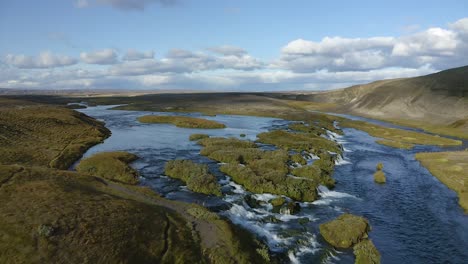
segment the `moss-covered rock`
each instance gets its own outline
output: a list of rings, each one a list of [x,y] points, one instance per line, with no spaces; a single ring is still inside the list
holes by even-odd
[[[189,160],[171,160],[166,163],[165,168],[165,173],[167,176],[181,180],[187,184],[187,188],[192,191],[206,194],[210,195],[211,194],[219,196],[221,195],[221,189],[219,184],[215,176],[209,173],[207,164],[198,164],[193,162]]]
[[[195,141],[206,138],[209,138],[209,135],[205,134],[193,134],[189,136],[189,140],[191,141]]]
[[[380,254],[370,239],[365,239],[360,242],[356,244],[353,248],[354,253],[356,257],[355,262],[355,264],[380,264],[380,258],[381,258]]]
[[[374,173],[374,181],[377,183],[382,184],[386,183],[386,177],[383,171],[378,171]]]
[[[301,208],[299,204],[300,203],[294,202],[292,201],[283,206],[279,211],[281,214],[292,215],[296,214],[300,212]]]
[[[275,198],[269,201],[271,205],[275,207],[280,206],[282,206],[286,201],[287,200],[283,197],[279,197]]]
[[[377,183],[382,184],[386,182],[386,177],[383,171],[383,165],[382,163],[378,163],[376,167],[377,171],[374,174],[374,181]]]
[[[124,152],[101,152],[103,153],[98,153],[90,157],[84,159],[77,165],[76,170],[81,173],[89,174],[95,176],[97,176],[116,181],[128,184],[138,184],[138,172],[129,165],[130,163],[138,158],[136,155],[130,153]]]
[[[348,248],[354,245],[363,239],[367,238],[367,233],[370,229],[368,222],[365,218],[346,213],[340,216],[334,220],[324,223],[319,226],[320,232],[324,239],[333,246],[339,248]]]

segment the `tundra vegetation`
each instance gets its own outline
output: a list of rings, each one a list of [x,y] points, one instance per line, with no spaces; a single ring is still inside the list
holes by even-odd
[[[259,149],[254,142],[229,138],[212,137],[203,139],[198,142],[203,147],[200,153],[210,158],[226,164],[221,165],[220,170],[230,176],[237,183],[242,185],[248,190],[257,193],[270,193],[280,195],[284,195],[298,201],[314,201],[317,197],[317,186],[324,183],[321,176],[322,170],[322,164],[315,165],[319,171],[317,177],[308,177],[305,172],[303,174],[304,178],[292,177],[288,176],[291,170],[288,164],[291,163],[290,156],[286,150],[282,149],[270,151]],[[330,162],[323,162],[323,170],[331,173],[333,167],[333,163],[330,157]]]
[[[0,99],[2,103],[0,107],[0,198],[3,202],[0,208],[0,263],[61,263],[65,262],[122,263],[260,263],[270,262],[268,251],[262,244],[245,231],[220,218],[206,217],[213,214],[206,209],[193,204],[171,201],[160,197],[148,188],[125,184],[96,175],[58,169],[51,166],[51,161],[63,156],[60,168],[67,168],[91,146],[103,140],[110,133],[100,122],[69,109],[22,101]],[[83,144],[81,148],[73,148],[73,152],[63,151],[76,144]],[[113,157],[104,162],[117,162]],[[197,211],[195,215],[188,212]]]
[[[445,185],[456,192],[458,196],[460,206],[464,209],[466,214],[468,210],[468,150],[463,151],[442,152],[430,153],[417,153],[415,156],[421,163],[426,168]]]
[[[412,148],[415,144],[422,145],[452,146],[460,145],[463,143],[459,140],[456,140],[418,132],[410,131],[394,128],[390,128],[373,124],[367,122],[359,121],[355,121],[343,119],[340,123],[341,126],[346,127],[353,128],[365,131],[372,136],[381,138],[386,139],[377,141],[377,143],[383,144],[388,146],[397,147],[408,149]]]
[[[189,160],[171,160],[166,163],[165,168],[165,174],[173,178],[181,180],[187,184],[187,188],[192,191],[206,194],[210,195],[214,195],[221,196],[221,188],[215,176],[210,173],[206,164],[198,164],[193,162]]]
[[[376,172],[374,174],[374,180],[377,184],[378,183],[382,184],[386,182],[386,177],[383,171],[383,167],[384,167],[382,163],[378,163],[376,167]]]
[[[219,129],[227,127],[223,124],[215,121],[199,118],[180,116],[159,116],[150,115],[146,116],[138,117],[138,121],[144,123],[163,123],[172,124],[178,127],[187,128],[212,129]]]
[[[192,141],[196,141],[204,138],[208,138],[210,136],[206,134],[192,134],[189,136],[189,140]]]
[[[315,154],[320,157],[328,155],[330,151],[331,152],[338,154],[342,153],[340,146],[335,142],[329,140],[320,136],[315,136],[311,134],[303,133],[298,133],[290,132],[282,130],[275,130],[267,132],[261,133],[257,135],[259,142],[267,144],[271,144],[276,146],[282,149],[299,151],[300,152],[304,151]]]
[[[98,153],[90,157],[84,159],[80,161],[76,168],[77,171],[84,174],[88,174],[93,176],[97,176],[111,180],[116,181],[127,184],[138,184],[138,172],[128,164],[134,161],[139,157],[133,154],[125,152],[101,152],[103,153]]]
[[[110,135],[110,131],[104,127],[104,124],[89,117],[81,113],[68,109],[52,106],[22,101],[3,99],[0,108],[0,163],[5,164],[21,164],[31,166],[47,164],[48,167],[62,169],[67,169],[90,147],[101,142]]]
[[[380,263],[380,255],[370,239],[368,239],[368,233],[371,228],[366,218],[346,213],[341,215],[337,218],[328,222],[324,223],[319,226],[320,233],[322,236],[328,243],[337,248],[347,248],[354,247],[354,253],[356,256],[356,263]]]

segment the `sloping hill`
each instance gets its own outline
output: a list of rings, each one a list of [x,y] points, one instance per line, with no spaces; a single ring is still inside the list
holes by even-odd
[[[456,127],[462,129],[468,129],[468,66],[466,66],[419,77],[378,81],[363,85],[358,85],[343,89],[332,91],[299,96],[297,99],[319,102],[336,103],[337,111],[350,113],[383,119],[424,121],[433,124]]]

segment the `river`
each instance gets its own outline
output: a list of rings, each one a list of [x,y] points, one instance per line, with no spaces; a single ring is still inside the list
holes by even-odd
[[[334,191],[321,187],[319,191],[321,198],[313,203],[301,203],[301,212],[296,215],[284,215],[271,212],[272,207],[265,202],[276,196],[265,194],[251,194],[219,172],[217,163],[199,154],[200,146],[188,140],[190,133],[205,133],[212,136],[239,137],[241,133],[247,136],[243,139],[255,140],[258,133],[286,126],[289,121],[271,118],[226,115],[204,116],[195,113],[187,114],[110,110],[111,106],[98,106],[79,110],[84,113],[105,122],[113,134],[102,144],[97,145],[86,152],[85,157],[98,152],[119,150],[131,152],[141,157],[131,165],[138,170],[141,176],[141,184],[149,186],[166,198],[199,203],[225,216],[259,236],[268,244],[271,250],[284,258],[285,262],[300,263],[354,263],[352,250],[335,250],[322,239],[318,231],[318,225],[332,219],[345,212],[361,215],[368,219],[373,229],[369,235],[381,254],[383,263],[465,263],[468,258],[468,217],[458,205],[456,194],[440,182],[415,160],[414,153],[422,151],[441,151],[439,147],[417,146],[412,150],[404,150],[383,146],[375,143],[376,138],[356,129],[344,129],[344,136],[331,135],[345,147],[344,159],[337,165],[333,176],[337,181]],[[180,181],[169,178],[163,175],[165,161],[176,159],[189,159],[207,164],[223,186],[223,198],[211,197],[189,191]],[[205,130],[179,128],[169,124],[143,124],[136,121],[137,116],[152,114],[200,116],[226,124],[226,129]],[[378,162],[383,162],[387,181],[384,185],[375,184],[372,177]],[[246,201],[248,196],[258,202],[252,209]]]

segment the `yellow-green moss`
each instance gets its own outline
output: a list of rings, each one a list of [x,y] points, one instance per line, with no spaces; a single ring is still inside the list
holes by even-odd
[[[195,141],[206,138],[209,138],[209,135],[203,134],[193,134],[189,136],[189,140],[191,141]]]
[[[386,140],[377,140],[376,143],[383,145],[392,147],[396,148],[405,149],[412,149],[414,146],[414,144],[404,142],[400,141]]]
[[[383,163],[378,163],[376,167],[376,171],[377,170],[374,174],[374,180],[377,184],[378,183],[382,184],[386,182],[386,177],[383,171],[382,171],[384,166]]]
[[[465,213],[468,213],[468,151],[454,151],[452,152],[420,153],[415,154],[416,159],[420,161],[423,166],[424,166],[445,185],[456,192],[458,196],[460,206],[465,209]]]
[[[176,125],[177,127],[188,128],[214,129],[219,129],[227,127],[223,124],[215,121],[199,118],[180,116],[143,116],[138,118],[138,121],[145,123],[167,123]]]
[[[290,156],[290,160],[295,163],[297,163],[301,165],[306,165],[307,163],[307,162],[304,158],[300,153],[295,153],[297,154],[294,154]]]
[[[333,220],[320,225],[319,227],[320,233],[327,242],[333,246],[339,248],[347,248],[351,247],[361,241],[362,239],[367,238],[367,233],[370,229],[368,222],[365,218],[346,213],[341,215],[337,218]]]
[[[221,195],[221,191],[219,183],[217,181],[216,177],[209,173],[207,164],[197,164],[189,160],[171,160],[166,163],[165,168],[165,174],[173,178],[179,179],[183,181],[187,184],[187,188],[192,191],[207,194],[211,194],[219,196]]]
[[[316,187],[318,183],[305,179],[300,179],[287,176],[289,170],[288,165],[289,156],[287,151],[282,150],[270,151],[266,151],[256,148],[255,143],[231,138],[209,138],[198,141],[204,147],[200,153],[209,157],[215,160],[226,163],[221,166],[220,170],[224,173],[232,177],[235,182],[242,185],[248,190],[257,193],[269,193],[288,196],[293,199],[301,201],[314,201],[317,197]]]
[[[368,133],[372,136],[382,138],[386,140],[378,142],[386,145],[395,146],[408,147],[415,144],[422,145],[429,145],[450,146],[461,145],[462,141],[427,134],[413,131],[409,131],[395,128],[390,128],[362,121],[346,120],[341,120],[340,125],[344,127],[348,127],[357,129],[362,130]]]
[[[130,163],[138,158],[136,155],[130,153],[124,152],[101,152],[103,153],[98,153],[90,157],[84,159],[77,165],[76,170],[82,173],[93,175],[128,184],[134,184],[138,183],[138,172],[129,165]]]
[[[355,264],[380,264],[381,257],[380,254],[370,239],[364,239],[353,247],[353,250],[355,257],[356,255]]]

